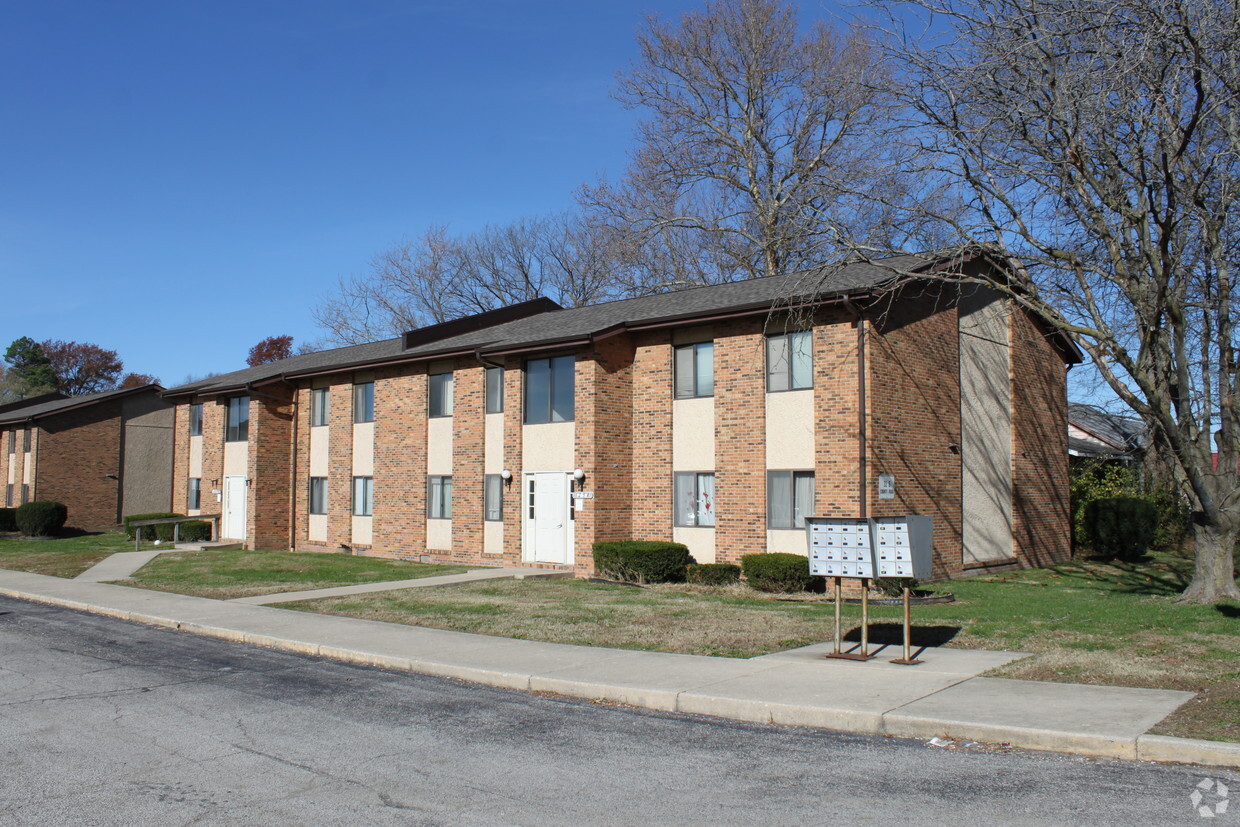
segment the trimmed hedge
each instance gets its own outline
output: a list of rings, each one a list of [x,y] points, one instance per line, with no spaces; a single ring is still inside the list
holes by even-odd
[[[15,518],[18,530],[25,536],[40,537],[50,537],[58,535],[63,528],[67,518],[68,510],[64,504],[52,501],[34,501],[21,505],[16,509]]]
[[[687,566],[686,575],[688,583],[711,586],[717,586],[730,585],[738,582],[741,574],[740,566],[728,563],[715,563],[711,564],[692,564]]]
[[[684,582],[687,566],[695,562],[685,545],[666,541],[610,541],[594,543],[593,548],[593,559],[596,572],[601,576],[626,582],[645,583]]]
[[[123,522],[125,534],[131,540],[135,539],[136,529],[129,524],[133,521],[139,521],[153,519],[173,518],[184,517],[183,514],[171,512],[158,512],[143,514],[135,514],[124,517]],[[154,540],[171,541],[173,536],[173,524],[163,524],[154,526],[142,526],[143,540]],[[186,539],[184,532],[184,524],[182,530],[182,539]]]
[[[804,556],[788,553],[759,553],[741,556],[741,564],[746,580],[751,587],[761,591],[774,592],[796,592],[809,590],[813,583],[813,578],[809,572],[808,559]]]
[[[1159,506],[1151,500],[1137,497],[1116,497],[1093,500],[1087,504],[1084,513],[1084,527],[1091,546],[1095,553],[1124,560],[1134,560],[1144,555],[1154,541],[1161,517]]]
[[[16,509],[12,508],[0,508],[0,531],[11,532],[17,531],[16,514]]]
[[[179,524],[179,539],[183,542],[194,542],[209,541],[211,538],[212,523],[208,521],[193,521]],[[173,533],[169,530],[170,540]],[[175,526],[167,526],[170,530]]]

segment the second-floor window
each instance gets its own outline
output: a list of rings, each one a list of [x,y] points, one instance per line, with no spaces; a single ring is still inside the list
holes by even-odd
[[[680,346],[674,348],[674,395],[676,399],[714,396],[714,375],[713,342],[706,342]]]
[[[486,413],[498,413],[504,411],[504,395],[503,391],[504,371],[503,367],[487,367],[485,373]]]
[[[569,421],[574,419],[574,388],[575,356],[556,357],[530,360],[526,363],[524,421],[528,424]]]
[[[353,388],[353,423],[366,423],[374,421],[374,382],[356,383]]]
[[[16,430],[10,430],[8,434],[8,453],[13,455],[16,451]]]
[[[330,406],[330,390],[326,388],[311,389],[311,427],[325,426],[329,424]]]
[[[24,430],[23,443],[23,451],[27,453],[31,451],[32,433],[32,429],[28,428]]]
[[[202,436],[203,411],[203,407],[202,403],[194,403],[189,406],[189,436]]]
[[[805,389],[813,387],[812,370],[812,334],[809,330],[768,336],[766,340],[766,356],[767,390],[771,392]]]
[[[428,416],[433,417],[447,417],[452,415],[453,409],[453,388],[454,382],[452,373],[443,373],[429,375],[428,398]]]
[[[227,402],[226,415],[226,429],[225,440],[229,442],[248,441],[248,427],[250,399],[246,396],[229,398]]]

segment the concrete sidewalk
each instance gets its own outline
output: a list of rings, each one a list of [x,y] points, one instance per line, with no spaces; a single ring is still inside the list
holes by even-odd
[[[491,568],[473,569],[464,573],[416,578],[394,581],[386,581],[252,596],[232,599],[227,602],[257,605],[268,605],[314,599],[372,593],[402,589],[462,584],[495,579],[524,579],[528,578],[557,579],[573,576],[569,571],[520,567]]]
[[[934,736],[1007,743],[1020,747],[1102,756],[1240,767],[1240,745],[1146,735],[1148,729],[1194,696],[1186,692],[1050,683],[975,677],[1020,654],[943,649],[923,651],[923,666],[901,667],[886,662],[896,652],[884,652],[885,659],[862,663],[822,659],[822,645],[750,659],[705,657],[532,642],[300,612],[10,571],[0,571],[0,594],[205,635],[363,664],[523,690],[545,691],[669,711],[870,734],[923,738]]]

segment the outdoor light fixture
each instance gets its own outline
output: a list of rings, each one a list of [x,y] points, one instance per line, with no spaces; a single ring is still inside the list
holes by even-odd
[[[505,469],[500,472],[501,478],[506,482],[510,482],[512,478],[512,473],[509,469]]]
[[[573,479],[580,483],[586,477],[585,473],[583,469],[578,468],[573,471]]]

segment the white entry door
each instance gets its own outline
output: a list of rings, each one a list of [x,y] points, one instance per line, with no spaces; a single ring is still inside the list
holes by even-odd
[[[569,506],[568,474],[563,472],[526,474],[526,528],[527,558],[535,562],[562,564],[571,564],[570,552],[572,532],[571,517]]]
[[[242,476],[226,476],[224,480],[223,497],[223,508],[221,532],[222,537],[234,540],[246,540],[247,506],[247,489],[246,478]]]

